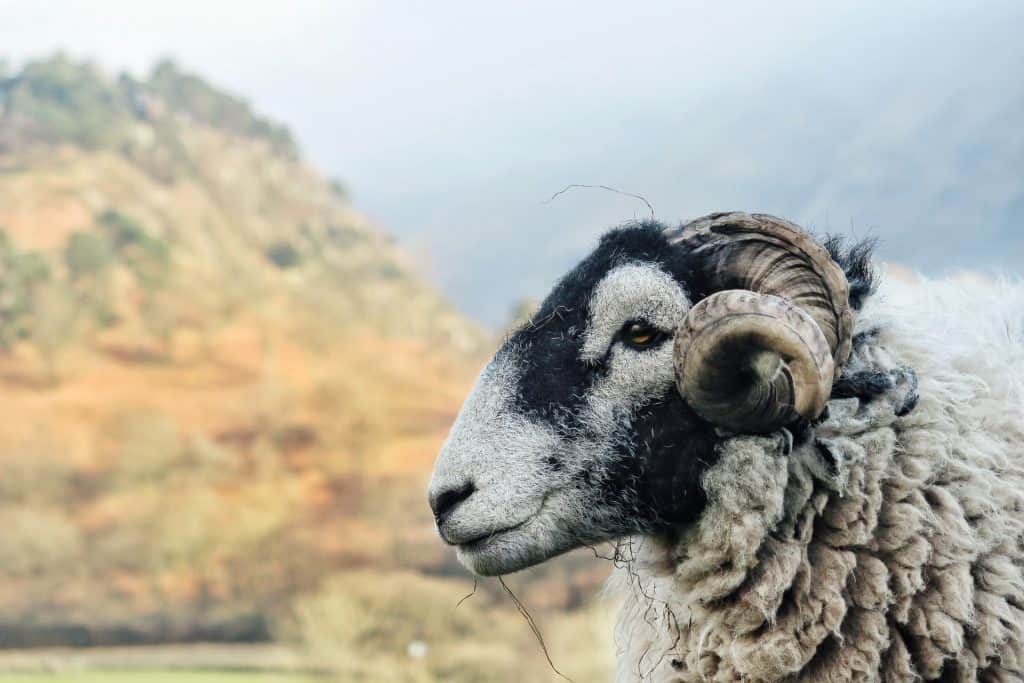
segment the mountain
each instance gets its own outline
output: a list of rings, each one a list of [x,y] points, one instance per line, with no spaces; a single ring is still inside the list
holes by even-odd
[[[251,308],[269,291],[312,313],[388,334],[440,340],[470,351],[484,338],[427,285],[406,253],[350,206],[342,187],[302,162],[289,130],[254,113],[243,100],[221,92],[170,62],[159,63],[144,81],[125,75],[113,80],[94,67],[58,57],[31,64],[0,82],[0,226],[20,249],[40,251],[58,270],[109,269],[147,290],[138,260],[159,260],[161,284],[174,288],[185,310],[168,311],[186,321],[226,308]],[[113,307],[127,305],[130,283],[114,293]],[[76,250],[92,252],[98,263],[74,264]]]
[[[403,566],[441,572],[452,563],[435,539],[422,491],[432,459],[491,338],[446,303],[418,272],[415,261],[352,206],[343,188],[305,163],[288,129],[257,114],[243,101],[164,61],[145,78],[110,77],[95,66],[56,56],[0,76],[0,386],[6,410],[0,437],[0,646],[266,639],[292,600],[341,568]]]

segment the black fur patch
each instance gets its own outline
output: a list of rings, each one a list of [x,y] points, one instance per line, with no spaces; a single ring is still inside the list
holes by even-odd
[[[870,400],[887,392],[895,386],[895,380],[889,372],[883,371],[869,370],[849,373],[844,372],[833,388],[831,396],[835,398],[847,398],[854,397],[866,400]]]
[[[631,262],[645,262],[659,265],[688,289],[694,277],[693,256],[669,244],[663,233],[665,226],[655,221],[644,221],[613,230],[604,235],[596,249],[558,282],[530,321],[507,340],[504,348],[516,353],[520,373],[517,395],[517,408],[526,414],[571,427],[588,390],[605,369],[604,363],[583,364],[580,357],[590,311],[587,307],[597,284],[616,266]]]
[[[877,290],[877,275],[873,263],[873,252],[878,243],[876,239],[871,238],[850,244],[845,237],[837,236],[828,236],[821,242],[833,259],[838,263],[845,273],[850,286],[849,298],[851,307],[855,310],[860,310],[867,298]]]
[[[602,495],[610,501],[624,501],[638,532],[649,533],[665,532],[697,519],[706,504],[706,495],[701,483],[702,474],[719,458],[715,446],[719,440],[712,426],[697,417],[674,389],[669,394],[639,410],[633,417],[629,428],[634,440],[619,446],[620,457],[602,483]]]
[[[870,401],[891,391],[899,385],[904,385],[902,402],[894,408],[896,415],[902,417],[913,411],[919,400],[917,375],[910,367],[901,368],[887,371],[869,370],[853,372],[845,371],[833,388],[831,396],[835,398],[857,398],[863,401]]]

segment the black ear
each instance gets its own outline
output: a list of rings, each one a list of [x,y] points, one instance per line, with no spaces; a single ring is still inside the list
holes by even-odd
[[[902,366],[888,371],[870,370],[844,372],[840,380],[833,389],[833,398],[857,398],[863,401],[869,401],[895,390],[901,397],[895,407],[895,414],[900,417],[907,415],[915,408],[919,400],[917,375],[913,369],[908,366]]]
[[[822,242],[834,261],[843,269],[850,287],[849,298],[851,307],[856,310],[861,309],[867,298],[876,292],[878,281],[873,259],[875,249],[877,245],[877,239],[871,238],[851,243],[844,236],[825,236]]]

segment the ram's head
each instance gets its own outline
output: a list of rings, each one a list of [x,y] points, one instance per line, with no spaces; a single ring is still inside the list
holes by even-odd
[[[492,575],[518,570],[574,548],[635,533],[662,533],[695,520],[705,505],[700,476],[714,462],[717,442],[730,433],[766,433],[819,415],[850,349],[852,324],[846,277],[824,248],[794,225],[769,216],[734,213],[711,215],[677,228],[650,222],[621,228],[606,234],[596,249],[554,287],[530,322],[510,336],[481,373],[438,458],[428,494],[441,538],[457,547],[460,560],[477,574]]]

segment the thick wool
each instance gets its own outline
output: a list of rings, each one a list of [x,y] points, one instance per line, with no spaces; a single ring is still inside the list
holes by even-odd
[[[708,504],[699,521],[673,538],[636,537],[623,546],[626,561],[613,579],[626,596],[616,628],[619,681],[1024,681],[1024,288],[935,281],[907,287],[886,283],[858,315],[855,351],[843,375],[851,382],[874,382],[880,394],[874,400],[834,397],[823,420],[794,437],[785,432],[764,437],[739,436],[722,441],[719,461],[703,475]]]

